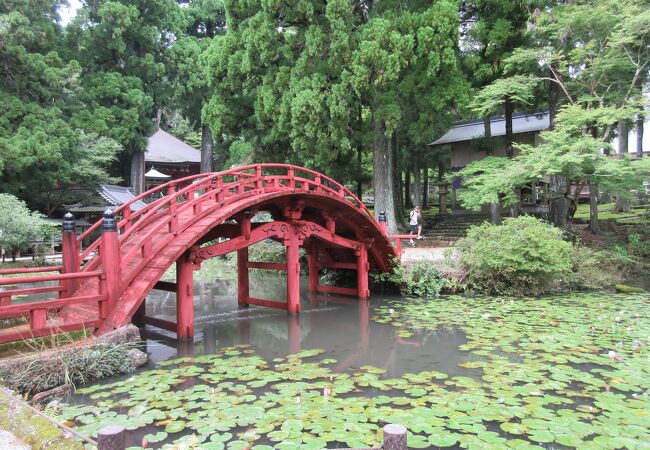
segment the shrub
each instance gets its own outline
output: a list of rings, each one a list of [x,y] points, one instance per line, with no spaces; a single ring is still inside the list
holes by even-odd
[[[437,297],[448,284],[448,280],[442,275],[428,262],[422,262],[417,262],[410,266],[404,266],[398,263],[394,265],[393,271],[384,274],[380,274],[375,277],[379,281],[387,281],[392,283],[399,287],[401,293],[405,295],[412,295],[424,297]]]
[[[467,268],[470,282],[478,289],[490,293],[523,295],[538,294],[552,290],[566,277],[572,273],[573,264],[571,243],[563,240],[561,230],[547,223],[530,216],[504,219],[502,225],[497,226],[487,223],[470,228],[467,237],[459,241],[457,245],[461,254],[461,261]]]
[[[575,245],[572,254],[573,272],[567,277],[565,285],[567,288],[580,290],[587,289],[600,289],[612,286],[622,281],[624,273],[628,270],[629,260],[626,256],[621,255],[611,251],[598,251],[582,245]]]

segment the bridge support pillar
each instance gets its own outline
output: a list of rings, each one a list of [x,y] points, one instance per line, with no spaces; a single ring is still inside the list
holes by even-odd
[[[318,264],[319,248],[316,242],[312,242],[308,250],[308,260],[309,282],[309,292],[313,294],[317,292],[318,288],[319,280],[319,266]]]
[[[249,256],[248,247],[246,247],[237,251],[237,261],[238,283],[238,303],[239,307],[249,307],[248,298],[250,297],[249,276],[248,266]]]
[[[357,281],[358,297],[361,299],[366,299],[370,297],[368,275],[369,269],[367,245],[362,242],[358,251],[355,252],[357,259]]]
[[[76,224],[74,216],[70,213],[66,213],[63,222],[62,245],[62,273],[74,273],[80,271],[79,252],[79,246],[76,235]],[[64,289],[59,296],[60,298],[72,296],[77,289],[77,280],[68,280],[63,282]]]
[[[189,340],[193,339],[194,333],[194,301],[193,272],[194,266],[189,257],[189,252],[185,252],[176,263],[177,281],[176,286],[177,320],[177,339],[182,340]]]
[[[300,301],[300,274],[299,251],[300,242],[296,233],[291,233],[291,234],[285,243],[286,248],[287,270],[287,309],[289,314],[295,314],[299,313],[301,308]]]

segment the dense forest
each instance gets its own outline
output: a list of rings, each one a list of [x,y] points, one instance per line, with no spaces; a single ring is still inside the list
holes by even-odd
[[[461,173],[466,183],[459,200],[469,208],[489,203],[507,206],[516,202],[516,189],[541,177],[551,177],[553,222],[561,226],[575,211],[577,200],[571,197],[568,185],[587,185],[622,195],[637,187],[650,168],[648,159],[608,158],[612,140],[635,126],[642,136],[650,58],[650,4],[644,0],[507,1],[403,0],[266,0],[259,2],[236,0],[86,0],[71,21],[63,26],[60,14],[65,1],[5,0],[0,3],[0,190],[26,200],[29,206],[51,215],[79,198],[84,189],[105,182],[130,184],[139,193],[146,139],[158,126],[202,150],[202,170],[208,171],[250,162],[290,162],[317,169],[356,188],[358,193],[373,190],[376,209],[386,211],[391,231],[410,198],[410,181],[415,179],[416,202],[428,203],[426,186],[432,173],[444,178],[450,153],[430,150],[426,145],[444,133],[454,121],[500,114],[506,116],[507,157],[489,157],[466,167]],[[553,124],[538,147],[513,144],[511,123],[513,112],[549,109]],[[479,144],[490,150],[489,119],[485,139]]]

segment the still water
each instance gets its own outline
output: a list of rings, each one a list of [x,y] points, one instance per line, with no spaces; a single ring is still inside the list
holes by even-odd
[[[372,321],[373,309],[382,304],[387,297],[374,297],[368,302],[349,297],[325,295],[310,295],[306,289],[301,292],[303,310],[299,316],[288,316],[286,311],[252,305],[248,308],[238,309],[236,280],[221,280],[217,282],[197,282],[195,289],[195,339],[193,343],[177,343],[174,334],[148,326],[143,333],[151,364],[172,358],[213,353],[220,348],[238,345],[251,345],[258,355],[267,360],[299,352],[303,349],[325,349],[324,357],[338,359],[335,370],[340,371],[370,365],[385,369],[387,377],[399,376],[405,373],[433,369],[454,375],[471,373],[458,365],[472,359],[472,355],[458,351],[458,346],[467,342],[463,332],[453,327],[441,329],[406,338],[399,337],[393,326]],[[251,297],[286,301],[286,293],[282,277],[251,276]],[[147,300],[147,314],[175,322],[175,294],[155,292]],[[301,284],[305,287],[309,280],[305,279]]]
[[[303,310],[297,318],[284,311],[261,307],[237,308],[235,281],[223,280],[195,285],[195,341],[177,343],[174,334],[148,327],[142,332],[150,363],[133,374],[83,388],[61,411],[60,418],[90,437],[107,424],[122,424],[129,430],[129,444],[136,448],[185,448],[251,450],[368,447],[381,444],[381,427],[387,423],[400,423],[408,427],[410,448],[515,448],[519,449],[604,448],[646,448],[650,438],[650,296],[594,293],[524,299],[447,297],[429,300],[375,295],[369,301],[301,292]],[[251,273],[251,297],[280,301],[286,300],[284,278]],[[156,291],[147,300],[147,315],[174,321],[175,295]]]

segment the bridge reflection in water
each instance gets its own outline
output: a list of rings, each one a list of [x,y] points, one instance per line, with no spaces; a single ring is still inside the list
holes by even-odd
[[[307,349],[322,348],[327,352],[322,357],[337,359],[332,370],[339,371],[371,365],[387,369],[387,377],[427,370],[438,370],[451,375],[468,375],[468,370],[461,368],[459,364],[478,358],[466,352],[462,352],[457,348],[468,341],[463,333],[455,329],[445,329],[401,339],[391,324],[381,324],[372,321],[372,309],[384,302],[383,298],[376,296],[369,300],[360,300],[347,297],[310,294],[306,288],[301,291],[303,311],[299,317],[261,307],[237,308],[236,281],[217,281],[196,283],[195,312],[196,310],[195,341],[177,341],[173,333],[146,326],[143,333],[152,362],[178,357],[213,353],[224,347],[243,344],[251,346],[257,354],[268,361]],[[147,310],[158,317],[175,317],[175,305],[165,294],[153,292],[147,300]],[[251,276],[251,285],[269,295],[279,295],[281,284],[269,282],[269,276],[264,276],[257,280]]]

